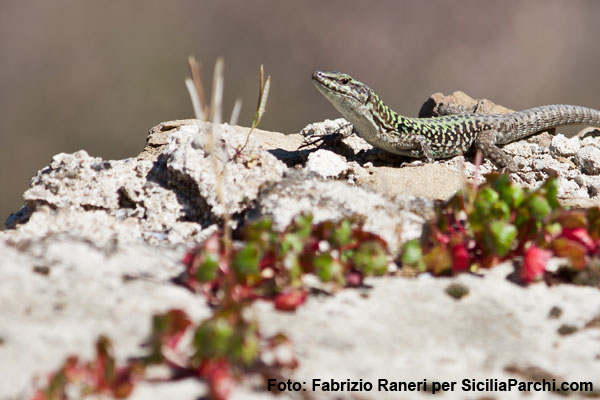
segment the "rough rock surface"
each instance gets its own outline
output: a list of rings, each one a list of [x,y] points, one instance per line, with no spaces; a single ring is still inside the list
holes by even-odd
[[[576,152],[576,157],[575,159],[577,163],[582,169],[584,171],[590,175],[600,175],[600,149],[595,146],[587,146],[580,149]]]
[[[299,212],[312,212],[317,220],[351,217],[365,223],[366,228],[382,235],[396,252],[403,241],[419,236],[423,221],[430,216],[434,199],[448,198],[468,180],[483,181],[483,175],[495,169],[488,161],[476,168],[469,155],[427,164],[417,160],[390,158],[353,135],[321,151],[297,150],[303,137],[256,130],[244,152],[235,151],[245,140],[248,129],[224,125],[217,127],[227,144],[219,162],[208,156],[204,143],[212,125],[191,120],[164,122],[150,131],[145,148],[138,156],[122,160],[103,160],[83,152],[56,155],[48,166],[37,173],[24,197],[25,207],[7,219],[8,230],[0,232],[0,399],[29,398],[33,384],[58,366],[68,354],[90,357],[98,334],[111,336],[119,360],[142,354],[152,314],[174,307],[185,309],[196,320],[211,314],[204,300],[170,281],[182,271],[181,259],[185,249],[204,239],[220,225],[225,211],[231,213],[234,227],[267,215],[282,229]],[[446,278],[392,276],[368,280],[369,288],[344,290],[333,296],[309,296],[308,303],[290,315],[274,311],[270,303],[258,302],[254,307],[266,335],[284,330],[296,345],[300,366],[289,378],[310,384],[312,379],[362,379],[376,385],[379,378],[395,381],[457,381],[484,378],[534,380],[536,376],[571,381],[591,381],[599,389],[600,346],[598,326],[592,321],[600,319],[600,291],[568,285],[549,287],[542,283],[521,287],[507,280],[507,265],[477,276]],[[600,200],[600,171],[595,153],[600,151],[600,138],[588,131],[573,138],[540,135],[505,147],[523,166],[511,179],[533,188],[550,175],[558,175],[561,200],[578,205],[597,205]],[[133,399],[194,399],[206,393],[205,385],[193,379],[167,383],[143,383],[133,392]],[[479,111],[498,112],[492,102],[470,100],[463,94],[453,94],[451,103]],[[276,398],[251,384],[241,383],[233,391],[233,399]],[[496,398],[498,393],[456,391],[443,394],[442,398]],[[459,283],[469,288],[469,294],[457,301],[445,292],[450,283]],[[361,399],[397,398],[399,394],[374,391],[358,393]],[[340,393],[316,392],[311,398],[340,398]],[[402,393],[402,398],[431,398],[430,393]],[[529,393],[529,398],[562,398],[551,393]],[[220,189],[215,176],[224,170],[224,183]],[[502,393],[502,398],[520,398],[520,392]],[[564,326],[577,328],[571,335],[560,334]],[[278,398],[300,398],[294,392]]]
[[[443,115],[449,113],[444,110],[448,109],[452,112],[460,111],[467,113],[473,113],[492,114],[496,113],[503,114],[513,112],[514,110],[498,105],[487,99],[473,99],[465,93],[461,91],[455,91],[449,96],[439,93],[434,93],[422,106],[419,112],[419,118]]]
[[[309,154],[306,165],[306,169],[311,172],[313,172],[324,178],[338,178],[349,172],[350,168],[344,159],[331,151],[321,149]]]
[[[495,379],[502,381],[512,378],[528,381],[536,380],[531,375],[564,381],[592,381],[595,389],[600,382],[597,372],[600,352],[599,329],[585,327],[600,311],[600,295],[596,289],[565,285],[549,288],[542,284],[524,288],[505,280],[512,268],[505,264],[487,272],[483,278],[465,275],[454,279],[425,276],[410,280],[394,278],[370,279],[373,288],[366,293],[356,290],[343,291],[333,298],[312,298],[293,315],[269,312],[271,305],[259,303],[261,319],[269,334],[281,329],[290,336],[303,360],[292,379],[310,384],[312,379],[361,380],[373,383],[375,389],[371,392],[361,392],[359,398],[386,399],[431,399],[431,393],[377,391],[377,380],[400,381],[456,381],[459,389],[463,379]],[[462,392],[458,389],[444,394],[443,399],[486,398],[519,399],[524,395],[518,392]],[[450,283],[460,283],[468,288],[469,294],[459,300],[454,299],[445,292]],[[529,392],[526,398],[539,399],[558,399],[563,396],[546,392]],[[559,335],[560,326],[573,326],[577,330],[571,335]],[[318,399],[340,399],[339,393],[319,393]],[[559,308],[560,317],[554,318],[551,311],[555,307]],[[575,393],[572,398],[583,398]]]
[[[68,355],[77,354],[84,358],[91,358],[95,340],[102,333],[113,339],[116,354],[121,362],[127,357],[144,354],[140,346],[149,336],[151,315],[175,307],[184,309],[196,318],[203,318],[210,315],[210,310],[202,299],[174,285],[170,281],[181,269],[180,261],[181,252],[170,248],[131,243],[124,245],[95,243],[94,236],[67,231],[14,241],[10,232],[3,232],[0,241],[0,287],[0,375],[0,399],[30,398],[33,378],[43,382],[46,375],[57,368]],[[100,226],[96,229],[109,230],[110,228]]]
[[[166,171],[150,161],[131,159],[106,161],[96,157],[91,157],[84,150],[71,154],[57,154],[49,166],[39,171],[32,181],[32,187],[24,193],[27,212],[35,220],[16,231],[19,236],[22,231],[41,236],[53,232],[80,230],[82,234],[98,230],[105,236],[112,232],[112,237],[127,241],[148,241],[155,244],[166,242],[174,244],[188,241],[192,238],[202,239],[202,225],[190,221],[201,219],[200,209],[194,214],[178,199],[193,195],[186,192],[191,189],[181,186],[179,191],[168,190]],[[49,219],[55,218],[57,214],[66,216],[57,219],[63,223],[50,223]],[[35,211],[40,208],[44,208],[46,216]],[[95,227],[111,226],[115,228],[107,230]],[[208,218],[204,218],[204,223],[209,224]],[[7,225],[13,225],[10,217]]]

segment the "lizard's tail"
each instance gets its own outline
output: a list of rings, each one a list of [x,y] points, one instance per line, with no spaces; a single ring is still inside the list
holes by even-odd
[[[593,109],[579,106],[569,105],[548,105],[529,109],[511,114],[514,118],[512,122],[514,129],[523,132],[528,132],[533,133],[543,131],[554,127],[568,125],[587,125],[600,127],[600,111]]]

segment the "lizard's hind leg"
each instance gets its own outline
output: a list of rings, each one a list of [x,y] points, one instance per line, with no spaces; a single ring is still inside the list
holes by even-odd
[[[487,130],[480,132],[474,142],[475,148],[481,151],[483,156],[493,162],[498,168],[507,170],[511,172],[518,170],[518,167],[513,159],[496,145],[498,132],[495,130]]]

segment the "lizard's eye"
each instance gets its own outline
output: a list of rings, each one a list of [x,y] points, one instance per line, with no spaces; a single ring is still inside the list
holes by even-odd
[[[345,77],[343,78],[341,78],[340,81],[342,84],[348,84],[350,80],[348,79],[350,78]]]

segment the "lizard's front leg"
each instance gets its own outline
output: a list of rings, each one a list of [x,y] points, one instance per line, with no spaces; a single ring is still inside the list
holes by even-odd
[[[386,135],[396,138],[402,138],[385,145],[376,146],[388,152],[416,158],[422,158],[426,160],[426,162],[433,162],[434,158],[434,154],[426,137],[421,134],[412,134],[408,135],[397,132],[392,132],[388,131]]]
[[[419,135],[415,137],[415,141],[417,145],[422,157],[428,162],[433,162],[434,158],[433,153],[425,136],[423,135]]]
[[[484,157],[490,160],[500,169],[506,169],[511,172],[518,170],[518,167],[512,158],[496,145],[498,132],[495,130],[487,130],[480,132],[474,142],[475,148],[481,151]]]
[[[356,132],[354,126],[349,122],[342,118],[334,120],[327,120],[323,122],[310,124],[301,130],[300,132],[304,137],[302,143],[298,149],[301,149],[318,143],[318,146],[320,146],[330,139],[335,143],[342,139],[347,137]]]

